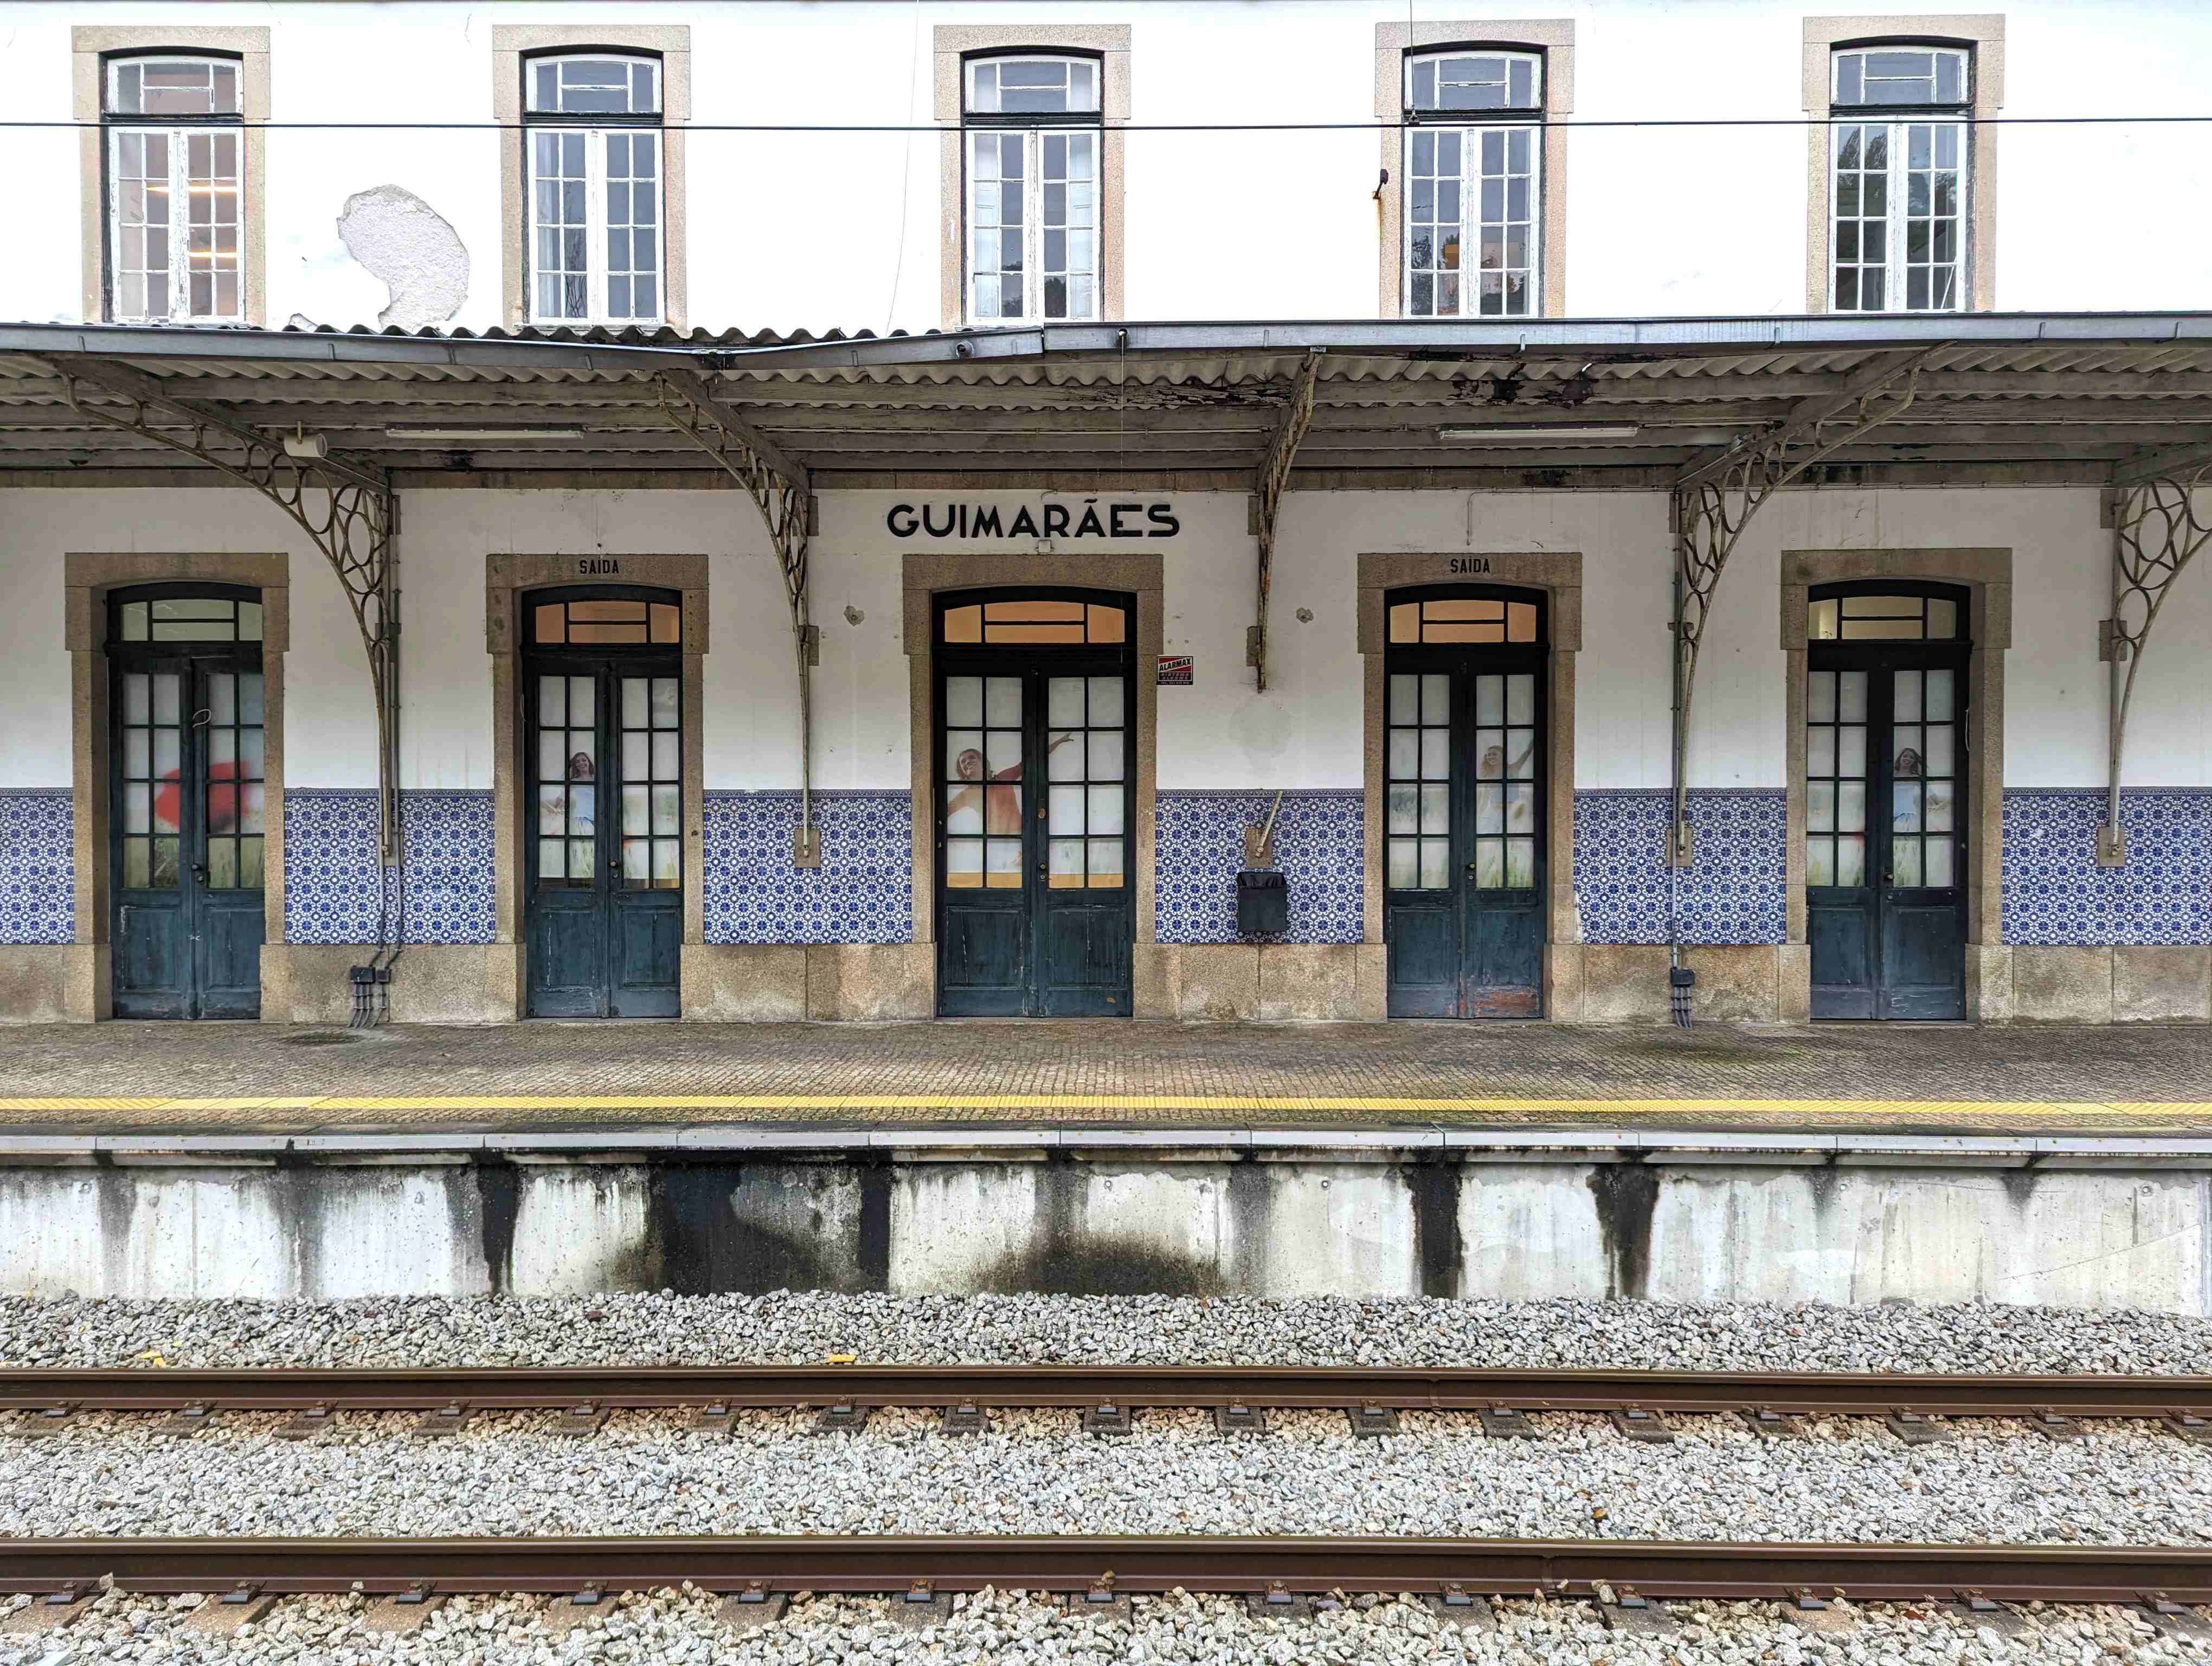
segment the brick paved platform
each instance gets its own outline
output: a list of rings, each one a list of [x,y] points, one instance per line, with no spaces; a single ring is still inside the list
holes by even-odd
[[[995,1021],[865,1026],[543,1023],[479,1029],[401,1027],[367,1033],[247,1024],[59,1025],[0,1030],[0,1124],[16,1135],[46,1131],[311,1132],[319,1128],[515,1129],[706,1123],[835,1127],[945,1124],[969,1128],[1104,1126],[1668,1127],[1792,1131],[2190,1135],[2212,1134],[2212,1034],[2199,1029],[1827,1025],[1747,1029],[1587,1029],[1543,1025],[1408,1024],[1305,1027],[1143,1025],[1115,1021]]]

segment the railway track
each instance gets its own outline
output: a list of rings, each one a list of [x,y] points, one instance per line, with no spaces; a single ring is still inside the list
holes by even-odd
[[[1343,1409],[1358,1426],[1385,1432],[1402,1409],[1477,1412],[1495,1433],[1533,1412],[1593,1412],[1659,1424],[1667,1414],[1741,1414],[1784,1432],[1796,1417],[1881,1416],[1892,1420],[1972,1416],[2029,1419],[2051,1434],[2070,1433],[2080,1419],[2158,1419],[2191,1438],[2212,1438],[2212,1377],[1936,1375],[1266,1366],[852,1365],[632,1366],[366,1369],[11,1369],[0,1371],[0,1408],[33,1414],[34,1424],[58,1424],[76,1412],[167,1413],[191,1417],[228,1412],[293,1411],[315,1419],[343,1411],[421,1412],[447,1417],[479,1411],[555,1409],[591,1420],[615,1408],[686,1408],[709,1422],[738,1408],[820,1408],[854,1424],[876,1407],[926,1407],[965,1414],[1006,1408],[1075,1408],[1108,1431],[1144,1408],[1206,1408],[1255,1420],[1267,1409]]]
[[[422,1599],[472,1592],[600,1593],[682,1585],[764,1600],[805,1590],[927,1596],[996,1587],[1097,1600],[1181,1590],[1276,1600],[1322,1592],[1412,1592],[1449,1604],[1492,1596],[1573,1600],[1771,1599],[1816,1606],[1821,1600],[2122,1603],[2201,1626],[2187,1610],[2212,1602],[2212,1547],[1200,1537],[821,1535],[763,1537],[248,1539],[87,1538],[0,1540],[0,1590],[79,1601],[106,1582],[127,1591],[279,1594],[357,1590]],[[991,1408],[1073,1408],[1099,1432],[1124,1432],[1146,1408],[1212,1408],[1225,1429],[1259,1428],[1267,1409],[1343,1410],[1361,1432],[1384,1432],[1404,1409],[1474,1412],[1489,1434],[1528,1433],[1528,1413],[1610,1413],[1629,1433],[1664,1437],[1666,1415],[1736,1414],[1780,1437],[1805,1417],[1883,1417],[1909,1439],[1918,1420],[2021,1417],[2059,1437],[2096,1418],[2158,1419],[2193,1440],[2212,1437],[2212,1377],[1553,1371],[1329,1367],[842,1365],[373,1369],[13,1369],[0,1371],[0,1409],[13,1409],[19,1432],[58,1428],[80,1412],[165,1414],[184,1429],[225,1412],[296,1413],[285,1432],[309,1435],[340,1412],[421,1412],[427,1432],[477,1413],[553,1409],[588,1433],[614,1408],[688,1408],[695,1428],[726,1427],[738,1408],[816,1408],[824,1426],[856,1427],[875,1407],[939,1408],[950,1428],[977,1426]]]
[[[1613,1598],[1817,1601],[2054,1602],[2186,1606],[2212,1602],[2212,1547],[2163,1547],[1482,1540],[1069,1536],[210,1539],[112,1538],[0,1541],[0,1590],[82,1595],[105,1579],[121,1590],[154,1593],[248,1590],[257,1593],[602,1592],[678,1586],[757,1596],[805,1591],[930,1595],[994,1589],[1066,1593],[1092,1600],[1176,1590],[1249,1595],[1376,1592],[1591,1600],[1609,1586]]]

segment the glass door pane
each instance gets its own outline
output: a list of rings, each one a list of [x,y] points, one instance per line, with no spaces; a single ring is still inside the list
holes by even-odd
[[[680,826],[682,786],[679,679],[674,676],[624,675],[620,680],[621,885],[626,890],[678,888],[681,881]]]
[[[1816,887],[1856,887],[1866,884],[1868,769],[1867,672],[1863,671],[1814,671],[1808,673],[1807,693],[1807,885]]]
[[[1450,885],[1451,678],[1449,673],[1392,673],[1386,713],[1386,888],[1393,890],[1445,890]]]
[[[539,887],[552,888],[590,887],[596,880],[598,866],[596,827],[599,766],[596,676],[549,673],[538,677],[536,796]]]
[[[1023,679],[1018,677],[953,676],[945,680],[944,747],[946,885],[952,889],[1017,889],[1023,882],[1024,776]]]
[[[1125,678],[1120,676],[1067,676],[1047,678],[1047,881],[1053,889],[1121,889],[1125,883],[1127,745],[1124,722]]]
[[[179,884],[183,801],[183,676],[177,671],[127,672],[123,679],[121,802],[123,886],[132,889],[174,890]]]
[[[1949,888],[1956,883],[1960,808],[1957,801],[1958,749],[1955,674],[1952,668],[1913,669],[1893,672],[1893,708],[1889,744],[1892,769],[1891,883],[1899,888]]]
[[[1535,829],[1537,818],[1535,679],[1534,672],[1484,673],[1474,678],[1474,822],[1471,878],[1476,890],[1528,890],[1535,885]]]
[[[216,890],[260,889],[264,882],[263,854],[265,806],[263,679],[260,672],[210,672],[205,690],[204,834],[209,885]]]

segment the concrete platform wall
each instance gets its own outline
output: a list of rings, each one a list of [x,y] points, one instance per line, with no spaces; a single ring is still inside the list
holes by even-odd
[[[1621,1162],[1603,1152],[1183,1149],[1073,1156],[974,1152],[939,1159],[840,1152],[689,1160],[609,1152],[486,1158],[459,1152],[331,1160],[58,1161],[0,1168],[0,1293],[328,1299],[374,1294],[547,1295],[670,1287],[680,1291],[885,1290],[905,1294],[995,1292],[1643,1298],[1666,1301],[1997,1301],[2212,1313],[2212,1152],[2026,1159],[1965,1155],[1684,1153]]]

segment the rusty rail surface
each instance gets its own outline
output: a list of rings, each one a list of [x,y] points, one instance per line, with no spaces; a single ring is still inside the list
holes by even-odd
[[[1365,1591],[1589,1598],[1601,1583],[1649,1598],[1779,1599],[1843,1593],[1856,1600],[2205,1603],[2212,1601],[2212,1547],[1218,1537],[1063,1536],[1001,1537],[673,1537],[488,1539],[66,1539],[0,1541],[0,1591],[83,1590],[105,1578],[124,1590],[171,1593],[251,1586],[267,1592],[570,1592],[695,1585],[710,1591],[947,1592],[999,1589],[1122,1595],[1184,1590],[1215,1593]]]
[[[827,1365],[386,1369],[0,1369],[0,1409],[279,1411],[324,1406],[335,1410],[410,1411],[459,1404],[486,1411],[590,1405],[605,1408],[999,1407],[1266,1408],[1609,1412],[1632,1406],[1662,1414],[1726,1414],[1754,1408],[1802,1415],[1886,1415],[1903,1409],[1932,1416],[2201,1419],[2212,1412],[2212,1376],[2035,1376],[1358,1367]]]

